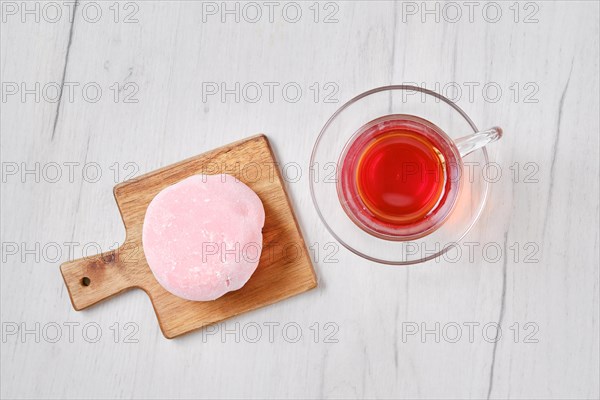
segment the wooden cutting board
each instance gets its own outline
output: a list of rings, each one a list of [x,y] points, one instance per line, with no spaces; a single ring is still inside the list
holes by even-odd
[[[119,249],[94,256],[67,262],[60,266],[74,309],[81,310],[131,288],[139,288],[145,291],[151,299],[161,329],[165,337],[172,338],[251,310],[268,305],[316,287],[316,276],[306,247],[288,197],[273,152],[265,135],[258,135],[174,164],[114,186],[114,195],[126,229],[126,239]],[[201,173],[206,174],[226,173],[235,176],[255,191],[263,202],[266,217],[263,232],[263,249],[257,269],[245,286],[216,300],[207,302],[197,302],[185,300],[169,293],[156,281],[145,259],[142,244],[142,228],[146,209],[151,200],[164,188],[192,175]]]

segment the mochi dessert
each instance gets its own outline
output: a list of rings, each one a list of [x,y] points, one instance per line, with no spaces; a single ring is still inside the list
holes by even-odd
[[[144,252],[149,266],[158,282],[171,293],[184,299],[196,301],[208,301],[216,299],[228,292],[240,289],[249,279],[257,268],[262,248],[262,229],[266,218],[261,200],[253,190],[232,176],[223,174],[219,175],[198,175],[192,176],[164,189],[156,195],[147,208],[144,220],[142,238]]]

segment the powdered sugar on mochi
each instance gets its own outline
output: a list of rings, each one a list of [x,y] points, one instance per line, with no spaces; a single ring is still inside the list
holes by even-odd
[[[166,188],[156,195],[147,208],[144,221],[142,239],[144,252],[149,266],[159,283],[167,290],[175,295],[188,300],[201,301],[213,300],[228,292],[240,289],[249,279],[257,267],[262,248],[262,229],[265,219],[265,212],[261,201],[254,191],[231,175],[194,175]]]

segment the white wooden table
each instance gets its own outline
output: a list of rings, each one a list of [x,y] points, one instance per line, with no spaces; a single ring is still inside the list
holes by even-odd
[[[318,398],[599,398],[599,6],[597,2],[453,2],[271,2],[244,3],[151,1],[62,3],[3,1],[1,51],[2,263],[1,272],[1,398]],[[124,231],[111,191],[115,183],[258,132],[266,132],[281,163],[300,167],[301,177],[289,168],[287,186],[319,276],[318,289],[169,342],[161,335],[148,297],[134,290],[80,313],[73,310],[57,266],[68,259],[107,250],[124,239]],[[324,122],[344,101],[372,87],[412,82],[454,97],[479,127],[502,125],[506,137],[489,148],[491,160],[501,165],[502,177],[493,184],[485,214],[466,239],[477,244],[470,257],[467,246],[458,262],[443,259],[409,267],[384,266],[365,261],[335,243],[318,218],[309,196],[307,171],[312,146]]]

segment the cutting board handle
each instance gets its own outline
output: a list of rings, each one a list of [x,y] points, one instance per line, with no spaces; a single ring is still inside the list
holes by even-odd
[[[63,263],[60,268],[73,305],[76,310],[81,310],[126,290],[135,287],[137,283],[134,275],[130,274],[131,268],[127,268],[128,259],[126,246],[121,246],[119,249],[88,257]]]

